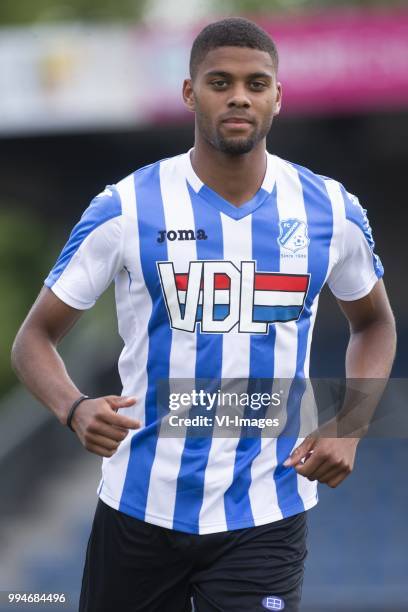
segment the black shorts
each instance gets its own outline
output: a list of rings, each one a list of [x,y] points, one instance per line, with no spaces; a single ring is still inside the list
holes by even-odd
[[[80,612],[227,612],[249,612],[272,610],[299,611],[306,549],[306,512],[266,525],[206,535],[189,534],[160,527],[139,520],[113,509],[99,499],[87,550],[79,608]]]

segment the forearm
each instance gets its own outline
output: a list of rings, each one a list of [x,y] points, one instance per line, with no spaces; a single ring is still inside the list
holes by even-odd
[[[63,361],[57,351],[55,346],[46,335],[35,329],[24,329],[17,335],[12,352],[12,367],[21,381],[38,400],[52,411],[61,423],[65,424],[69,408],[81,393],[70,378],[68,374]]]
[[[346,378],[351,379],[369,378],[372,379],[388,379],[392,366],[395,355],[396,347],[396,341],[395,324],[391,319],[390,321],[376,322],[359,331],[351,333],[346,355]]]
[[[358,437],[365,434],[373,417],[376,408],[386,386],[395,356],[396,344],[395,324],[391,319],[388,321],[374,322],[360,330],[351,333],[346,355],[346,370],[347,388],[343,408],[338,416],[340,431],[348,435],[354,434]]]

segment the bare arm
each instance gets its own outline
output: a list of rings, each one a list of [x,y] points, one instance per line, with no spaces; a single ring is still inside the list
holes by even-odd
[[[67,373],[64,363],[57,350],[58,344],[79,319],[82,311],[72,308],[64,303],[47,288],[43,288],[15,338],[12,350],[12,365],[18,377],[38,400],[51,410],[64,426],[71,404],[82,394]],[[84,401],[76,410],[72,424],[83,445],[90,451],[103,456],[111,456],[130,429],[139,428],[139,423],[133,419],[117,414],[118,408],[132,406],[136,399],[111,396]]]
[[[360,300],[349,302],[338,300],[339,305],[349,322],[350,330],[350,338],[346,355],[346,378],[369,378],[388,379],[395,355],[396,347],[396,335],[395,322],[383,282],[381,279],[369,294]]]
[[[12,365],[17,375],[24,384],[39,401],[52,410],[62,424],[66,424],[66,418],[70,405],[82,394],[69,377],[62,359],[57,351],[57,345],[73,326],[81,316],[81,311],[72,308],[57,298],[52,291],[44,287],[22,325],[15,339],[12,350]]]
[[[348,302],[339,300],[339,305],[349,322],[350,336],[346,356],[346,379],[377,379],[378,381],[368,403],[362,410],[351,416],[355,421],[355,435],[361,436],[367,428],[369,420],[376,406],[375,398],[380,396],[391,370],[396,348],[396,339],[395,322],[382,279],[380,280],[368,295],[361,299]],[[307,437],[285,462],[285,466],[294,466],[297,472],[313,480],[326,483],[333,487],[338,486],[353,469],[356,450],[360,437],[337,438],[337,423],[330,423],[319,431]],[[343,413],[347,415],[347,404]]]

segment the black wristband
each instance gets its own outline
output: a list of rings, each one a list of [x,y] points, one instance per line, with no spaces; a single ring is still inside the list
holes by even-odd
[[[72,426],[71,424],[75,411],[82,401],[89,399],[89,396],[85,395],[81,395],[72,405],[68,414],[66,422],[66,424],[75,434],[75,431]]]

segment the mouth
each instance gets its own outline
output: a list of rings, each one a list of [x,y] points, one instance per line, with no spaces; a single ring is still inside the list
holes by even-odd
[[[252,125],[253,122],[248,119],[240,117],[229,117],[229,118],[222,120],[222,124],[226,126],[230,129],[235,129],[242,130],[247,128]]]
[[[241,125],[249,125],[253,122],[248,119],[240,117],[229,117],[229,118],[222,120],[222,123],[230,125],[231,124],[236,125],[234,124]]]

